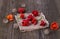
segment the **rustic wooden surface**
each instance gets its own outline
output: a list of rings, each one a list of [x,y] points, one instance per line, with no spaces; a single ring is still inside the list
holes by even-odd
[[[6,15],[10,13],[11,13],[11,9],[20,7],[21,4],[24,3],[26,4],[26,9],[27,11],[25,12],[31,12],[32,10],[36,10],[44,12],[44,13],[46,17],[50,24],[52,21],[56,21],[59,22],[60,24],[59,20],[60,22],[60,20],[59,16],[60,18],[59,14],[60,15],[57,8],[54,0],[0,0],[0,39],[56,39],[60,39],[59,35],[60,36],[59,32],[60,34],[60,30],[52,32],[48,35],[44,35],[44,38],[42,36],[42,30],[38,30],[30,32],[27,32],[23,33],[18,30],[20,29],[14,29],[13,27],[13,23],[16,21],[11,22],[7,24],[4,24],[2,21],[5,16]],[[15,14],[17,13],[12,13]]]

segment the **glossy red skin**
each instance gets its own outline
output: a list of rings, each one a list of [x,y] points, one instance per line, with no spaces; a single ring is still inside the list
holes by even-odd
[[[30,15],[26,18],[30,21],[34,18],[32,15]]]
[[[40,26],[45,26],[47,24],[42,20],[40,24]]]
[[[24,14],[20,14],[20,18],[24,19],[24,17],[25,19]]]
[[[35,10],[33,11],[32,12],[32,13],[34,16],[38,16],[38,12],[39,11]]]
[[[24,13],[25,12],[25,8],[18,8],[18,12],[20,13]]]
[[[37,23],[37,21],[34,17],[32,20],[32,24],[36,25]]]
[[[52,22],[50,28],[52,30],[58,30],[59,26],[58,28],[58,23],[56,22]]]
[[[23,26],[29,26],[29,21],[27,20],[23,20],[22,25]]]

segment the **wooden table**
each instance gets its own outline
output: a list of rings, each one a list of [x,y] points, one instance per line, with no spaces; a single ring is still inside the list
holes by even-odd
[[[8,24],[4,24],[2,21],[7,14],[11,13],[11,9],[20,7],[21,4],[24,3],[26,4],[26,8],[27,12],[32,12],[32,10],[35,10],[42,11],[45,15],[50,24],[52,21],[56,21],[59,22],[60,24],[59,20],[60,22],[60,20],[59,16],[60,18],[59,14],[60,15],[58,11],[54,0],[0,0],[0,39],[55,39],[59,39],[60,37],[59,38],[60,34],[59,35],[60,31],[60,30],[58,31],[51,32],[51,34],[47,35],[48,36],[44,35],[44,38],[42,36],[42,31],[44,30],[38,30],[30,32],[27,32],[23,33],[19,31],[21,30],[17,29],[15,29],[14,30],[13,25],[15,22],[16,21],[10,22]],[[11,14],[15,14],[17,13],[13,13]]]

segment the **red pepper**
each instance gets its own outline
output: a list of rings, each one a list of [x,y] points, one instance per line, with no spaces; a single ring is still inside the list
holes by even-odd
[[[34,16],[38,16],[38,12],[39,11],[35,10],[33,11],[32,12],[32,13]]]
[[[41,26],[45,26],[46,24],[42,19],[40,25]]]
[[[20,18],[24,19],[25,17],[23,13],[21,13],[20,16]]]
[[[24,13],[25,12],[25,8],[18,8],[18,12],[20,13]]]
[[[34,17],[32,20],[32,24],[36,25],[37,23],[37,21]]]
[[[34,18],[32,15],[30,15],[26,18],[30,21]]]
[[[23,20],[22,22],[22,26],[28,26],[29,25],[29,21],[27,20]]]

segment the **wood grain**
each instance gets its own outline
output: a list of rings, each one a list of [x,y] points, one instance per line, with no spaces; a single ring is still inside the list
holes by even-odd
[[[46,36],[46,35],[44,35],[45,38],[42,37],[42,33],[41,33],[41,30],[32,31],[32,32],[25,32],[25,33],[22,33],[22,32],[21,33],[19,29],[15,29],[13,27],[14,22],[9,22],[8,24],[5,24],[2,22],[3,18],[8,14],[10,13],[15,14],[15,13],[13,13],[11,11],[14,8],[22,7],[20,6],[22,3],[25,3],[26,4],[26,12],[32,12],[32,10],[38,10],[40,12],[41,11],[44,12],[44,13],[50,24],[52,21],[58,21],[58,19],[60,19],[59,17],[60,17],[60,15],[57,9],[56,5],[54,0],[0,0],[0,26],[2,27],[0,28],[0,39],[60,39],[60,37],[59,37],[60,35],[59,35],[59,31],[56,31],[57,32],[53,31],[53,32],[51,32],[52,33]],[[60,20],[59,20],[60,21]],[[42,31],[43,31],[43,30]]]

